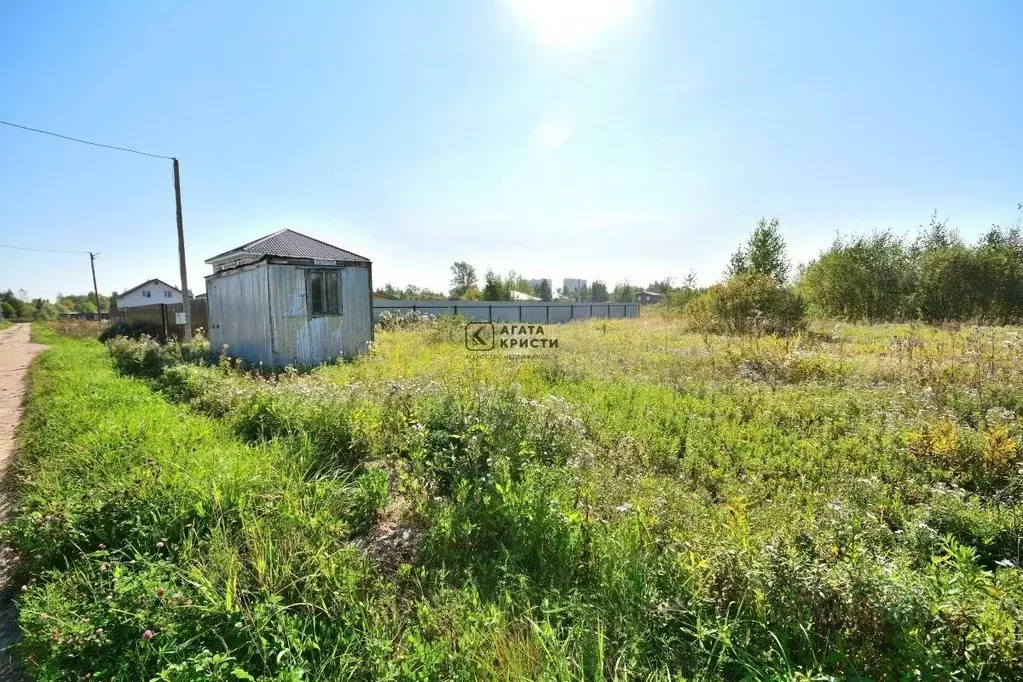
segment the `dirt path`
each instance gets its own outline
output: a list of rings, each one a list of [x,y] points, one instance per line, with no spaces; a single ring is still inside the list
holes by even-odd
[[[9,487],[3,479],[14,455],[16,428],[21,416],[25,387],[24,378],[32,358],[47,347],[29,342],[30,324],[17,324],[0,332],[0,522],[5,522],[11,510],[12,501],[8,493]],[[16,612],[10,582],[13,564],[13,554],[6,546],[0,549],[0,682],[22,679],[14,666],[6,649],[17,637]]]

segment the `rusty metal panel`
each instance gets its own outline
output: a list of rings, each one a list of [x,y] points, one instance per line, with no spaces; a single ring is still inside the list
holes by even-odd
[[[262,265],[252,268],[207,276],[207,291],[210,341],[213,349],[218,350],[224,345],[228,345],[228,356],[241,358],[250,363],[272,365],[270,312],[267,294],[267,266]]]

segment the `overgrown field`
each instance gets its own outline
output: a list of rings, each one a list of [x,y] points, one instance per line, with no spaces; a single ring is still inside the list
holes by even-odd
[[[674,320],[646,317],[548,327],[560,345],[548,356],[517,360],[464,350],[459,324],[445,320],[380,333],[369,357],[354,363],[262,378],[214,359],[201,343],[163,348],[148,342],[49,338],[54,347],[36,361],[18,468],[22,498],[7,534],[20,552],[22,652],[36,679],[476,680],[1019,679],[1023,674],[1023,471],[1023,371],[1015,329],[828,326],[789,339],[686,335]]]

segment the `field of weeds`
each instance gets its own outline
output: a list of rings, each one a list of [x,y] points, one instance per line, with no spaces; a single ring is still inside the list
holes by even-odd
[[[744,338],[686,334],[676,321],[649,316],[635,320],[587,321],[547,329],[560,343],[549,355],[520,359],[466,351],[462,326],[445,320],[380,332],[366,359],[313,371],[258,375],[221,359],[202,342],[162,347],[150,341],[68,339],[41,330],[53,347],[35,363],[17,470],[21,501],[6,534],[20,552],[22,656],[36,680],[632,680],[1019,679],[1023,672],[1023,471],[1023,367],[1018,330],[1008,328],[818,325],[800,336]]]

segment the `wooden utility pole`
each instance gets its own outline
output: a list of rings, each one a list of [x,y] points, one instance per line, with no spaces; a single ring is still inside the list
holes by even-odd
[[[179,163],[177,159],[172,157],[176,210],[177,233],[178,239],[178,249],[184,318],[185,322],[183,333],[184,341],[192,340],[191,307],[191,296],[188,288],[185,251],[180,182]]]
[[[100,301],[95,270],[95,257],[98,253],[89,252],[90,258],[90,263],[94,288],[95,302],[97,310],[97,320],[101,319],[100,314]]]

